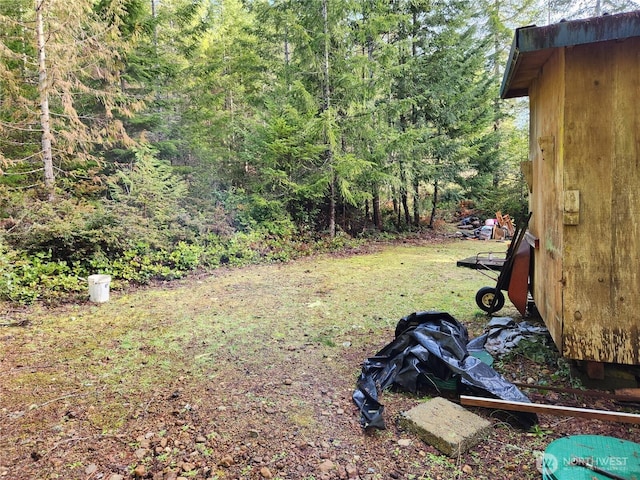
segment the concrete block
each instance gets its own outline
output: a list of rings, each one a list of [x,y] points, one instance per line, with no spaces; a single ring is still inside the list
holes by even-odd
[[[448,456],[455,457],[465,452],[485,439],[489,434],[491,427],[490,422],[458,405],[440,397],[435,397],[407,411],[402,414],[401,424],[405,429],[415,432],[422,440],[436,448]]]

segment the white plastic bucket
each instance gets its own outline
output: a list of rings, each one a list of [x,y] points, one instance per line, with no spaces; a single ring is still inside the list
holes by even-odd
[[[98,303],[103,303],[109,301],[109,296],[111,277],[110,275],[103,275],[90,275],[88,278],[89,298],[91,302]]]

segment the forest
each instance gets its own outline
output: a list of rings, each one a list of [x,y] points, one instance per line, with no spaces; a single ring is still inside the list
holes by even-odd
[[[89,0],[0,0],[0,300],[23,304],[53,302],[84,294],[88,274],[112,274],[115,286],[179,278],[196,269],[280,261],[409,232],[440,228],[466,212],[489,216],[501,209],[517,219],[526,213],[527,191],[518,167],[528,154],[527,103],[500,100],[498,93],[515,28],[639,9],[635,1],[501,0]]]

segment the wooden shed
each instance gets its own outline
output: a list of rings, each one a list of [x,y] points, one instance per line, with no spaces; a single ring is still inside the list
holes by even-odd
[[[501,89],[501,98],[528,96],[530,109],[529,159],[521,165],[530,190],[530,242],[533,254],[531,286],[535,303],[557,346],[564,356],[571,359],[632,365],[640,363],[640,11],[565,22],[539,27],[517,28]]]

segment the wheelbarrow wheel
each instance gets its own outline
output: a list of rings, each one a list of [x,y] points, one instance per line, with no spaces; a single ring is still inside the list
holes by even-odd
[[[496,312],[502,309],[505,303],[505,298],[502,292],[493,287],[482,287],[477,293],[475,299],[479,308],[485,312],[490,313]],[[495,297],[495,303],[492,309],[492,304],[494,301]]]

